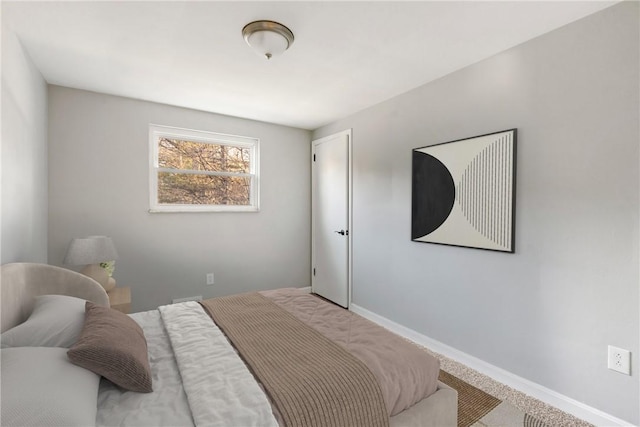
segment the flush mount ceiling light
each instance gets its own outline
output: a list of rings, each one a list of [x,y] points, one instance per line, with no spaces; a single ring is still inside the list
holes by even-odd
[[[257,51],[260,55],[269,59],[274,56],[281,54],[290,47],[294,40],[294,35],[287,27],[277,22],[266,20],[261,20],[249,23],[243,28],[242,33],[247,44]]]

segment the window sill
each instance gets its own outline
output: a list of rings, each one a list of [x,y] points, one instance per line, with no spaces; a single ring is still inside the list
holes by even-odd
[[[235,206],[163,206],[161,207],[153,207],[149,209],[148,213],[194,213],[219,212],[240,213],[259,212],[260,208],[253,206],[241,206],[243,207]]]

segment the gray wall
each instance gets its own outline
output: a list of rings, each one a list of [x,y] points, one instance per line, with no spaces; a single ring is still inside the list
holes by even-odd
[[[119,285],[132,287],[132,311],[151,309],[170,302],[172,298],[200,295],[204,298],[240,292],[288,286],[301,287],[310,285],[310,132],[298,129],[50,85],[49,90],[49,263],[61,265],[71,238],[87,235],[104,234],[112,237],[120,256],[114,275]],[[150,123],[260,138],[261,212],[255,213],[149,213],[149,164],[148,127]],[[215,286],[205,286],[205,274],[215,273]]]
[[[625,2],[313,132],[313,139],[353,127],[353,201],[354,303],[468,354],[627,421],[639,424],[639,261],[639,57],[638,2]],[[516,254],[511,254],[410,242],[412,148],[513,128],[518,128]],[[608,343],[632,351],[633,376],[626,376],[606,369]]]
[[[12,262],[47,262],[47,84],[21,45],[18,39],[5,22],[2,22],[2,84],[1,95],[2,111],[1,154],[1,206],[0,211],[1,235],[0,264]]]

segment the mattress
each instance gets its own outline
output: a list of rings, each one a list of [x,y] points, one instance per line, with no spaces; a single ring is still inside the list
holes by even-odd
[[[130,315],[144,330],[148,345],[154,392],[145,394],[124,391],[103,379],[100,385],[96,425],[115,425],[147,426],[152,425],[206,425],[219,426],[244,425],[277,426],[278,422],[268,398],[232,345],[198,303],[187,302],[161,307],[157,310]],[[405,340],[361,317],[298,289],[290,288],[261,293],[302,321],[345,348],[369,367],[380,383],[389,416],[397,415],[435,393],[438,388],[438,361]]]

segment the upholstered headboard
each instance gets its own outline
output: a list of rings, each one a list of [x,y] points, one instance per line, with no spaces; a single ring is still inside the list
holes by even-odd
[[[67,295],[88,300],[103,306],[109,306],[109,299],[104,289],[99,283],[84,275],[71,270],[45,264],[31,263],[10,263],[0,267],[0,293],[1,315],[0,330],[4,332],[12,327],[25,321],[32,312],[35,296],[48,294]]]

